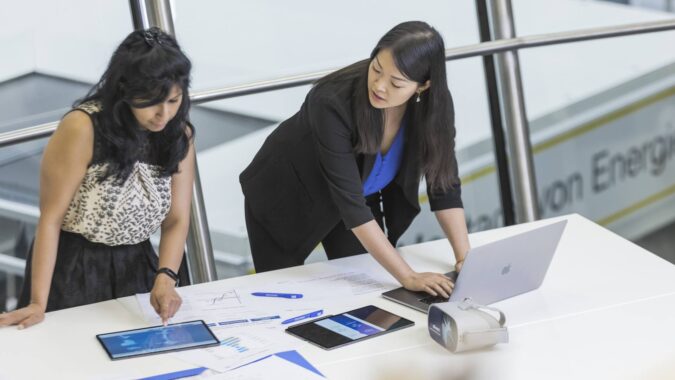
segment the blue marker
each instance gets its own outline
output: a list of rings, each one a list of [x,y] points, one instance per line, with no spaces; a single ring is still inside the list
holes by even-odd
[[[323,310],[318,310],[307,314],[305,314],[290,318],[281,322],[281,324],[288,324],[292,323],[306,319],[318,317],[322,315],[323,314]]]
[[[254,295],[252,296],[265,297],[275,297],[291,299],[296,299],[303,298],[303,294],[289,293],[282,293],[262,292],[255,292],[250,294]]]

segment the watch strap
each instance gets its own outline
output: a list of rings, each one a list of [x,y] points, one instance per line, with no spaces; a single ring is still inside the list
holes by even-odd
[[[162,273],[168,276],[175,281],[177,287],[179,284],[179,278],[176,272],[175,273],[172,269],[165,267],[161,267],[163,268],[159,268],[156,272],[156,276]]]

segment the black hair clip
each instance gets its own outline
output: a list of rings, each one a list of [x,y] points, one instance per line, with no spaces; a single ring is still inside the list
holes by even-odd
[[[160,29],[156,27],[151,27],[153,28],[148,29],[143,32],[143,36],[145,40],[146,43],[151,47],[153,47],[157,45],[162,45],[162,40],[161,42],[160,35],[161,31]]]

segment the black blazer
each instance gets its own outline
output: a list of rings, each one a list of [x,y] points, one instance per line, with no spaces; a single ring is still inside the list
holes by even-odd
[[[354,148],[357,137],[356,127],[353,120],[351,102],[355,81],[325,83],[311,90],[298,113],[280,124],[267,139],[251,163],[240,175],[240,183],[253,216],[264,226],[281,247],[290,252],[309,252],[342,220],[348,230],[374,219],[363,195],[363,185],[374,165],[376,155],[355,153]],[[382,191],[384,217],[388,238],[394,245],[420,211],[418,194],[421,177],[418,173],[418,153],[406,135],[403,159],[397,177]],[[427,185],[427,192],[432,211],[462,207],[460,183],[443,194],[432,193]],[[408,123],[407,136],[414,127]]]

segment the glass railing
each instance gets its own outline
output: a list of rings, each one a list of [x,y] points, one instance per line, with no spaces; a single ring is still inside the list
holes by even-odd
[[[675,222],[675,52],[662,47],[675,42],[675,32],[662,33],[548,47],[524,52],[521,56],[538,186],[542,216],[546,217],[577,212],[631,240],[639,242]],[[545,66],[550,75],[535,78],[530,74]],[[569,57],[573,54],[574,58],[570,64],[560,64],[560,57]],[[673,254],[672,246],[656,253],[662,255]]]
[[[25,258],[32,238],[39,214],[38,203],[39,195],[38,174],[43,149],[46,144],[46,138],[10,146],[0,149],[0,309],[12,309],[16,302],[17,296],[23,285]]]

